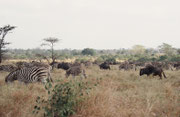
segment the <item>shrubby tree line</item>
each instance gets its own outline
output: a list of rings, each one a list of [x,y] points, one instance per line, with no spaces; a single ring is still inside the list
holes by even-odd
[[[180,49],[176,48],[173,48],[171,45],[164,43],[162,45],[158,46],[159,47],[155,49],[153,48],[145,48],[145,47],[141,45],[136,45],[131,48],[132,49],[127,49],[121,48],[123,49],[105,50],[97,50],[89,48],[86,48],[82,50],[78,50],[74,49],[75,50],[67,49],[57,50],[53,50],[54,56],[52,55],[52,51],[47,51],[47,49],[39,49],[41,48],[29,49],[25,50],[21,49],[8,49],[6,55],[6,59],[30,59],[30,60],[34,59],[38,60],[39,59],[45,59],[41,56],[38,55],[50,56],[48,57],[53,59],[52,60],[58,59],[60,60],[71,59],[75,58],[80,61],[80,59],[82,60],[86,60],[94,58],[96,58],[97,61],[102,62],[107,60],[111,61],[120,60],[139,61],[139,62],[154,61],[180,61]]]

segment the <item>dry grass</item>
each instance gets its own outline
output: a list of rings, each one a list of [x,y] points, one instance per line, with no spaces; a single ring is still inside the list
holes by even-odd
[[[99,85],[94,88],[91,92],[86,101],[85,101],[78,105],[77,112],[73,117],[180,117],[180,71],[165,71],[168,77],[169,78],[161,80],[157,77],[148,77],[144,76],[139,78],[138,71],[120,71],[115,69],[111,70],[101,70],[96,66],[87,69],[86,72],[89,79],[83,79],[92,82],[97,82],[99,78]],[[12,84],[5,84],[4,79],[7,73],[3,72],[0,72],[0,117],[32,117],[36,116],[32,114],[33,107],[37,96],[47,95],[42,84],[33,84],[25,85],[21,83],[16,82]],[[60,78],[66,80],[64,74],[66,73],[62,70],[55,70],[52,74],[54,79],[56,80]],[[37,116],[42,117],[42,114]]]

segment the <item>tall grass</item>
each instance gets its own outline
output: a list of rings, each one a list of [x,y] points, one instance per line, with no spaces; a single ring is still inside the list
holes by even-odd
[[[88,79],[82,79],[78,75],[75,80],[80,80],[87,81],[92,83],[92,85],[97,84],[90,92],[87,96],[85,100],[78,104],[76,108],[77,112],[72,117],[179,117],[180,113],[180,71],[165,71],[168,78],[160,80],[158,77],[151,77],[144,76],[140,77],[138,71],[120,71],[115,69],[111,70],[100,70],[97,66],[93,66],[93,67],[86,69]],[[41,114],[35,115],[32,113],[34,105],[36,105],[36,100],[37,96],[41,96],[48,97],[43,85],[37,83],[26,85],[22,83],[17,82],[10,84],[5,84],[4,79],[7,74],[4,72],[0,72],[0,117],[33,117],[35,116],[40,117],[44,116]],[[55,70],[51,75],[57,84],[56,80],[60,79],[64,82],[70,82],[68,81],[74,78],[70,76],[67,80],[64,75],[66,73],[62,70]]]

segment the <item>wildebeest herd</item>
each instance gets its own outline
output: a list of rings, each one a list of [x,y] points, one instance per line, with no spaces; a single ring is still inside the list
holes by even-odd
[[[51,72],[52,68],[61,69],[65,70],[65,75],[67,78],[71,75],[74,77],[81,74],[84,78],[88,78],[87,77],[85,70],[85,66],[87,68],[93,65],[98,65],[100,69],[109,70],[111,70],[111,66],[116,65],[120,66],[119,67],[119,70],[139,70],[139,74],[140,76],[145,75],[150,76],[148,75],[159,76],[161,80],[163,75],[165,79],[166,77],[166,76],[163,70],[179,70],[180,68],[180,62],[151,62],[147,63],[139,62],[131,62],[127,61],[123,62],[111,63],[106,61],[102,63],[94,63],[89,61],[83,62],[76,62],[72,63],[64,62],[55,62],[48,64],[43,63],[34,61],[30,62],[18,62],[14,65],[1,65],[0,67],[0,71],[2,71],[11,72],[6,76],[5,81],[6,82],[12,82],[16,80],[26,83],[37,82],[46,82],[47,80],[53,82],[50,72]]]

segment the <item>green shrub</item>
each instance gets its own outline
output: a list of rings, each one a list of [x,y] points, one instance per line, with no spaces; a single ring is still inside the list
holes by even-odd
[[[159,61],[164,61],[168,59],[168,56],[167,55],[163,55],[159,57]]]
[[[83,49],[81,53],[83,54],[81,55],[89,55],[94,56],[96,53],[94,49],[88,48],[84,48],[86,49]]]
[[[111,58],[106,59],[106,62],[111,63],[116,63],[116,58],[115,57],[111,57]]]
[[[75,113],[76,112],[76,108],[75,108],[78,104],[79,103],[84,100],[86,96],[83,95],[88,95],[91,88],[90,87],[88,82],[82,82],[74,80],[67,82],[59,82],[54,86],[53,87],[51,83],[47,83],[45,86],[46,91],[47,89],[48,94],[48,98],[46,99],[43,97],[38,97],[36,101],[38,105],[34,106],[34,110],[33,113],[38,114],[40,111],[41,110],[43,111],[44,117],[67,117]]]

